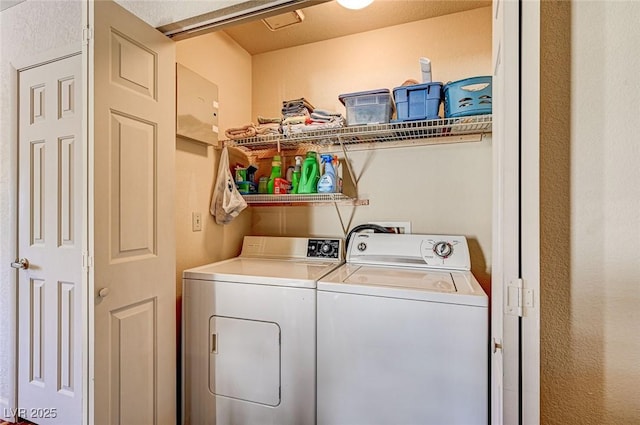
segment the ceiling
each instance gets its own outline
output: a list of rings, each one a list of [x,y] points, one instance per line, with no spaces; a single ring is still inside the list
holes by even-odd
[[[223,30],[248,52],[252,55],[315,42],[409,22],[455,13],[492,5],[490,0],[376,0],[369,6],[361,10],[350,10],[342,7],[334,0],[170,0],[114,0],[151,25],[166,33],[195,27],[195,31],[171,35],[177,40],[212,31]],[[302,23],[274,31],[269,30],[258,17],[252,17],[256,13],[261,13],[261,17],[277,14],[300,7],[306,17]],[[209,29],[201,27],[208,22],[218,22]]]
[[[315,42],[380,28],[464,11],[492,5],[490,0],[375,0],[369,7],[359,10],[351,10],[344,8],[334,1],[314,5],[302,9],[305,17],[304,22],[274,31],[269,30],[260,19],[224,28],[224,31],[248,52],[252,55]]]

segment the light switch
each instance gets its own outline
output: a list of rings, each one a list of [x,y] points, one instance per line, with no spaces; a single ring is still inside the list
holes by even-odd
[[[192,231],[201,231],[202,229],[202,217],[200,212],[192,212]]]

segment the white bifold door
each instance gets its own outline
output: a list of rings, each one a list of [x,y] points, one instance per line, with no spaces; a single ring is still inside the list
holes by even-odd
[[[99,424],[174,424],[176,420],[176,317],[174,200],[175,102],[175,43],[110,0],[89,2],[89,25],[93,31],[88,45],[90,122],[89,131],[89,194],[89,243],[94,259],[90,280],[92,287],[89,316],[94,319],[93,358],[89,361],[93,377],[91,417]]]

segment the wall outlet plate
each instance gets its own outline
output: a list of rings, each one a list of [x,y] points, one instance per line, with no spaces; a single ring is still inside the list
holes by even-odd
[[[377,221],[373,222],[369,222],[369,224],[373,224],[381,226],[386,228],[390,230],[395,233],[404,234],[411,234],[411,222],[403,221]]]
[[[202,229],[202,216],[200,212],[192,212],[192,231],[194,232],[203,230]]]

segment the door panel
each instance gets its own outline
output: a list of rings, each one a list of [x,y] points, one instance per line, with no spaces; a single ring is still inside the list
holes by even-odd
[[[148,353],[155,354],[156,337],[157,333],[155,318],[157,311],[155,298],[132,306],[128,306],[111,313],[111,351],[112,365],[110,378],[111,384],[111,418],[119,418],[121,424],[132,424],[157,423],[156,408],[155,385],[157,380],[156,371],[156,356]]]
[[[28,259],[30,267],[19,271],[18,285],[19,318],[18,395],[19,415],[40,424],[69,424],[82,423],[82,297],[85,292],[82,287],[82,241],[78,238],[82,233],[82,147],[81,140],[82,117],[77,108],[81,103],[81,57],[78,55],[20,72],[19,151],[19,257]]]
[[[93,174],[89,189],[93,194],[92,226],[94,234],[90,241],[94,254],[93,282],[95,291],[94,316],[95,339],[94,374],[94,416],[96,424],[174,424],[176,419],[175,243],[174,204],[175,96],[175,48],[173,42],[111,1],[90,2],[89,15],[94,28],[93,53],[90,69],[92,75],[94,126],[90,131],[92,137]]]
[[[516,309],[507,309],[509,285],[519,278],[520,215],[519,194],[519,179],[520,147],[519,130],[520,126],[519,105],[520,82],[519,55],[520,30],[519,23],[519,1],[494,1],[493,42],[493,157],[493,191],[494,195],[493,208],[492,298],[492,313],[491,328],[493,343],[491,359],[491,424],[519,424],[519,406],[520,402],[519,387],[519,349],[520,328],[519,317],[509,312]]]

